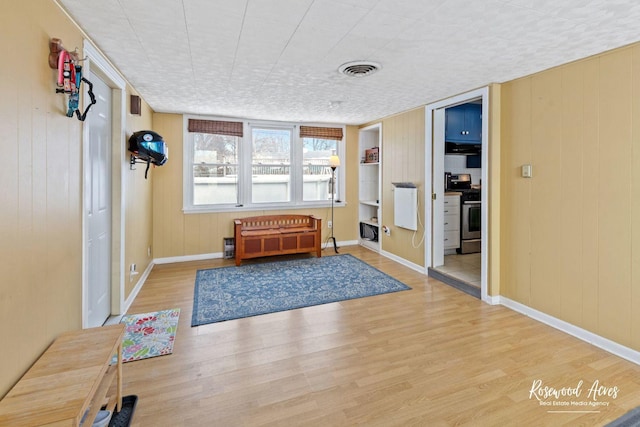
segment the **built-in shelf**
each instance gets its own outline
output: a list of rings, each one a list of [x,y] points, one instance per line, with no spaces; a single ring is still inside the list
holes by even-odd
[[[363,160],[360,164],[359,171],[359,243],[364,246],[376,251],[380,251],[380,241],[381,235],[380,231],[381,217],[381,179],[382,171],[381,167],[382,151],[382,139],[381,124],[376,124],[361,129],[359,133],[359,152],[360,156]],[[372,162],[364,162],[365,159],[371,159],[367,155],[367,150],[373,154],[373,158],[379,160]],[[376,152],[375,148],[377,148],[377,158]]]

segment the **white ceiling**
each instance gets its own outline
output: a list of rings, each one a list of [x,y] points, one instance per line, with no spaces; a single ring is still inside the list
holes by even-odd
[[[635,0],[149,0],[57,0],[117,67],[155,111],[286,121],[361,124],[496,82],[506,81],[640,40],[640,2]],[[358,60],[374,61],[382,65],[381,71],[366,77],[348,77],[337,72],[338,67],[344,63]]]

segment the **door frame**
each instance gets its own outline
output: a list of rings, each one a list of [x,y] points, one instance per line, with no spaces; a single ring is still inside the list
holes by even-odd
[[[489,225],[489,205],[490,201],[489,188],[489,139],[488,135],[489,123],[489,86],[477,89],[430,104],[425,106],[425,201],[430,199],[431,203],[426,203],[425,215],[426,235],[431,237],[430,244],[425,245],[425,269],[428,273],[428,268],[433,267],[434,251],[434,241],[442,241],[443,231],[443,211],[436,207],[442,205],[444,196],[443,169],[434,167],[434,150],[438,157],[442,156],[442,162],[437,165],[444,165],[444,141],[441,141],[443,147],[434,147],[433,130],[434,126],[443,130],[445,117],[443,113],[445,108],[478,99],[482,99],[482,146],[481,161],[482,197],[481,224],[482,229],[481,254],[481,300],[491,303],[491,299],[488,295],[488,271],[489,247],[488,243],[490,234]],[[442,122],[434,123],[434,116],[437,120]],[[436,240],[439,235],[441,239]]]
[[[112,90],[112,104],[111,183],[111,265],[110,292],[111,296],[110,307],[111,316],[120,314],[124,305],[124,292],[125,280],[124,261],[125,225],[124,221],[125,193],[123,186],[125,169],[125,154],[124,150],[125,142],[126,108],[126,82],[105,57],[88,40],[84,40],[83,47],[83,52],[85,59],[83,65],[83,74],[89,81],[93,75],[99,76]],[[83,126],[82,137],[82,158],[83,162],[82,171],[82,299],[82,328],[88,328],[88,229],[87,204],[88,190],[85,178],[88,172],[87,168],[89,156],[89,126]],[[83,95],[83,105],[87,105],[86,91]],[[87,116],[92,116],[90,111]]]

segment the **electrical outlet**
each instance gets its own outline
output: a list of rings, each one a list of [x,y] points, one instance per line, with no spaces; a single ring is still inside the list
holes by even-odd
[[[332,227],[332,221],[328,221],[327,224],[327,226],[330,230]]]
[[[136,276],[140,273],[137,271],[137,267],[135,263],[130,265],[130,275],[129,273],[130,278],[130,282],[132,282],[135,276]]]
[[[151,257],[152,251],[151,246],[148,246],[148,252],[147,250],[148,254],[148,257]]]

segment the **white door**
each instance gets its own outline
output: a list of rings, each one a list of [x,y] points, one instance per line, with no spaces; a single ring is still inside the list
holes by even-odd
[[[87,296],[87,308],[88,322],[87,327],[101,326],[109,316],[111,311],[111,192],[111,155],[112,99],[111,90],[104,81],[94,74],[91,79],[97,102],[91,109],[86,118],[85,125],[89,127],[88,163],[85,167],[85,198],[87,226]]]

